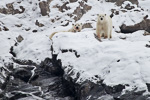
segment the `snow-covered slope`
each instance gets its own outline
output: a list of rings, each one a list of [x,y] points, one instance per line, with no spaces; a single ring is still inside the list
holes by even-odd
[[[149,5],[150,1],[146,0],[139,0],[139,4],[138,6],[128,1],[126,1],[120,6],[115,5],[115,3],[107,2],[104,0],[87,0],[87,2],[80,0],[71,3],[70,0],[52,0],[49,6],[50,9],[49,16],[42,16],[40,11],[39,4],[42,1],[47,1],[45,0],[8,0],[0,0],[0,8],[7,8],[6,4],[14,2],[13,5],[15,9],[21,10],[19,6],[23,6],[26,10],[22,13],[18,14],[0,14],[0,27],[2,31],[0,31],[0,67],[4,67],[5,62],[14,62],[10,59],[13,57],[9,52],[12,45],[13,47],[13,52],[16,53],[16,58],[23,60],[31,60],[36,63],[40,63],[42,61],[47,57],[52,58],[51,46],[53,46],[53,53],[58,55],[57,59],[61,59],[63,68],[66,75],[70,75],[73,79],[77,78],[76,82],[81,83],[87,79],[92,81],[96,83],[102,80],[106,84],[112,86],[120,84],[127,85],[126,90],[131,90],[137,87],[141,90],[147,90],[146,83],[150,83],[150,67],[149,69],[150,61],[150,49],[145,47],[146,44],[149,44],[150,36],[143,36],[144,30],[137,31],[131,34],[124,34],[120,32],[120,26],[123,24],[129,25],[133,25],[141,22],[146,15],[150,16],[150,9]],[[97,16],[100,13],[105,13],[109,15],[113,15],[112,19],[113,23],[113,38],[109,40],[105,39],[102,39],[103,42],[99,42],[94,36],[95,32]],[[85,28],[80,32],[73,34],[74,33],[65,32],[59,33],[54,36],[52,42],[49,38],[49,35],[54,32],[68,30],[75,21],[74,17],[76,17],[75,11],[77,7],[82,8],[80,2],[83,2],[87,5],[93,7],[85,13],[77,22],[80,22],[84,24],[89,23],[91,24],[92,28]],[[20,35],[25,39],[16,46],[14,46],[16,39]],[[62,5],[67,2],[66,7],[68,7],[67,11],[65,8],[62,13],[58,7]],[[39,28],[35,23],[37,20],[45,26]],[[129,10],[125,9],[127,5],[133,6],[133,8]],[[8,32],[3,30],[4,26],[10,30]],[[1,83],[3,83],[5,79],[1,78]],[[4,72],[2,76],[6,77]]]
[[[92,81],[96,83],[102,80],[104,80],[103,82],[108,85],[112,86],[120,84],[124,84],[124,85],[128,84],[130,88],[135,88],[137,87],[141,89],[146,89],[146,83],[150,82],[149,72],[150,73],[149,67],[150,61],[150,55],[148,55],[150,52],[149,48],[145,48],[145,44],[147,44],[149,40],[149,36],[143,36],[144,31],[138,31],[133,34],[123,35],[125,34],[118,34],[114,32],[113,33],[113,39],[109,40],[104,40],[103,38],[103,42],[99,42],[94,36],[93,31],[89,31],[87,32],[80,32],[76,34],[66,33],[61,33],[56,35],[53,39],[54,54],[58,54],[58,59],[61,59],[63,68],[64,68],[66,74],[71,76],[74,80],[74,78],[79,78],[75,81],[78,83],[81,83],[87,79]],[[120,39],[120,37],[126,37],[126,39],[124,40]]]

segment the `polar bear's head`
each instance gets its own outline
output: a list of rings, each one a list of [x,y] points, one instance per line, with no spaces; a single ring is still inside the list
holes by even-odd
[[[98,14],[98,19],[102,24],[106,19],[106,14]]]
[[[82,30],[82,23],[75,23],[77,24],[72,24],[73,29],[79,32],[80,31]]]

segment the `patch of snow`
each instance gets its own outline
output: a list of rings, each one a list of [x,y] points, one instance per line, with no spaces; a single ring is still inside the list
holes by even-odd
[[[103,82],[108,85],[112,86],[120,84],[128,84],[131,86],[138,86],[139,88],[143,88],[143,86],[146,90],[146,84],[144,83],[149,83],[150,79],[148,73],[150,73],[150,70],[148,70],[150,62],[150,55],[148,55],[150,52],[149,48],[146,48],[145,45],[149,40],[149,36],[143,36],[144,31],[138,31],[132,34],[128,34],[126,35],[127,39],[123,40],[119,38],[119,37],[124,34],[120,34],[113,32],[113,39],[109,40],[103,38],[103,42],[99,42],[98,40],[94,38],[94,34],[93,36],[94,31],[90,31],[86,32],[80,32],[73,34],[65,32],[57,34],[53,37],[53,41],[54,51],[55,54],[58,54],[58,59],[61,59],[63,68],[64,68],[66,74],[69,74],[72,70],[75,74],[71,77],[76,79],[78,71],[79,72],[81,72],[79,79],[78,78],[77,83],[79,83],[88,79],[96,83],[96,82],[100,81],[99,79],[93,80],[93,76],[98,75],[101,79],[105,80]],[[69,52],[62,53],[61,50],[67,50],[65,49],[70,50],[68,49],[76,50],[78,55],[80,55],[80,57],[76,57],[75,53],[67,51]],[[72,69],[71,71],[69,70]]]

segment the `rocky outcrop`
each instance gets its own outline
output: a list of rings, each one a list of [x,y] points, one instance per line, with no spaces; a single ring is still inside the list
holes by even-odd
[[[127,85],[121,85],[121,84],[111,87],[112,86],[107,86],[107,85],[102,82],[104,81],[102,81],[97,84],[94,83],[88,80],[85,81],[79,84],[76,83],[76,80],[71,78],[71,73],[69,77],[69,75],[65,75],[65,74],[64,72],[62,79],[63,77],[63,82],[67,82],[68,83],[63,83],[65,86],[66,88],[66,85],[70,87],[71,88],[68,88],[71,94],[70,95],[74,97],[74,100],[87,100],[88,97],[88,100],[145,100],[150,96],[148,95],[142,96],[142,94],[146,91],[137,91],[136,89],[132,91],[126,91],[125,94],[122,94],[123,89],[125,89],[125,86],[129,86]],[[53,61],[55,62],[59,61],[60,62],[56,64],[60,67],[61,67],[61,60],[56,60],[57,56],[58,55],[55,55]],[[146,85],[149,87],[149,84]]]
[[[92,8],[92,7],[88,5],[83,1],[79,2],[79,5],[80,3],[79,7],[77,7],[73,14],[76,15],[74,18],[75,21],[81,20],[80,19],[86,12]]]
[[[58,61],[56,62],[52,59],[47,58],[43,61],[42,61],[40,65],[35,64],[28,61],[18,60],[16,59],[14,60],[16,64],[19,64],[17,68],[10,70],[11,71],[7,76],[4,83],[0,85],[2,92],[0,92],[0,99],[3,100],[7,100],[26,99],[31,99],[31,100],[36,98],[43,99],[56,100],[56,98],[60,100],[74,100],[74,90],[72,90],[72,86],[67,81],[62,78],[63,74],[63,70],[58,66],[59,62]],[[11,95],[6,95],[6,94],[10,94]],[[52,65],[54,64],[55,66]],[[15,77],[13,78],[10,77]],[[29,63],[26,63],[27,62]],[[23,65],[25,66],[22,66]]]
[[[66,2],[61,6],[56,5],[56,7],[60,10],[58,11],[65,12],[65,10],[68,10],[72,8],[68,7],[67,8],[67,4],[69,4],[69,2]]]
[[[87,23],[83,24],[82,28],[84,29],[85,28],[93,28],[91,24],[92,23]]]
[[[37,20],[36,19],[35,25],[40,26],[38,27],[43,27],[45,25],[41,23]]]
[[[50,11],[49,6],[50,0],[49,2],[45,1],[43,1],[39,3],[39,5],[41,12],[42,16],[44,16],[48,15]]]
[[[129,1],[133,4],[134,4],[138,5],[139,4],[138,0],[106,0],[106,2],[115,2],[117,6],[121,6],[122,5],[124,1]]]
[[[22,6],[20,6],[21,11],[18,9],[14,9],[13,4],[14,3],[8,3],[10,4],[6,4],[6,7],[8,8],[0,8],[0,13],[7,14],[12,14],[12,15],[16,14],[20,14],[24,12],[25,10],[26,9]]]
[[[85,0],[77,3],[79,3],[79,6],[74,10],[73,14],[69,14],[67,15],[71,17],[75,15],[76,16],[72,18],[76,21],[80,20],[80,19],[86,12],[92,8],[92,7],[86,4],[87,0]],[[62,6],[55,5],[57,6],[54,7],[59,9],[59,11],[63,12],[67,10],[72,9],[66,5],[70,3],[69,2],[65,2]],[[70,2],[76,2],[76,0],[70,0]]]
[[[141,21],[141,22],[134,25],[128,26],[124,24],[120,27],[122,33],[132,33],[139,30],[144,30],[148,32],[150,32],[150,27],[149,29],[150,25],[150,19],[143,19],[143,21]]]

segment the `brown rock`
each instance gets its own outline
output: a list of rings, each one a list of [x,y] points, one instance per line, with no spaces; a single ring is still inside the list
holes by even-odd
[[[20,6],[20,9],[23,11],[17,10],[19,9],[14,9],[13,4],[14,3],[8,3],[10,4],[6,4],[6,7],[8,8],[0,8],[0,13],[7,14],[12,14],[12,15],[16,14],[20,14],[24,12],[25,10],[26,9],[22,6]]]
[[[74,17],[75,22],[76,21],[80,20],[80,19],[86,12],[92,8],[92,7],[88,5],[83,2],[79,2],[80,4],[80,6],[76,8],[76,9],[73,14],[77,15]]]
[[[141,22],[134,25],[128,26],[127,27],[124,23],[120,28],[122,33],[132,33],[139,30],[144,30],[148,32],[150,32],[150,27],[149,29],[150,25],[150,19],[143,19],[143,21],[141,21]]]
[[[17,42],[22,42],[23,39],[24,41],[24,38],[20,35],[17,37],[16,38]]]
[[[43,27],[45,25],[43,24],[38,22],[38,20],[36,20],[35,25],[40,26],[38,27]]]
[[[145,31],[143,35],[145,36],[150,35],[150,33],[146,31]]]
[[[87,23],[83,24],[83,28],[82,26],[83,30],[85,28],[93,28],[91,24],[92,23]]]
[[[48,15],[48,14],[50,11],[49,7],[49,3],[45,1],[43,1],[39,3],[39,5],[41,12],[42,16],[44,16]]]
[[[69,2],[67,2],[65,3],[61,6],[56,5],[56,9],[57,8],[60,10],[58,11],[64,12],[66,10],[72,9],[69,7],[67,7],[67,4],[69,4]]]

